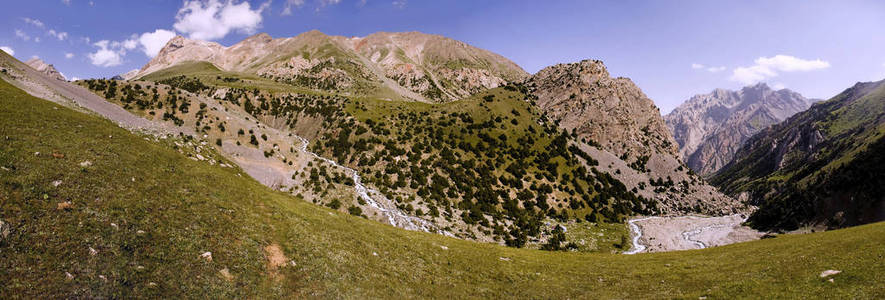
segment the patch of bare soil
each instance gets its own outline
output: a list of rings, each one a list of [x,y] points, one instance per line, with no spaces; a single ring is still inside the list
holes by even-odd
[[[267,259],[267,269],[270,276],[278,280],[283,278],[279,271],[279,268],[285,266],[288,260],[288,259],[284,254],[282,250],[278,244],[272,244],[264,247],[265,256]]]

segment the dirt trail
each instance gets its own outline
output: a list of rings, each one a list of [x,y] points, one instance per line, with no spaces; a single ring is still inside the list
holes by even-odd
[[[742,225],[746,218],[742,215],[737,214],[721,217],[702,217],[692,216],[670,217],[649,217],[630,220],[628,223],[633,233],[633,248],[624,254],[632,254],[644,252],[660,252],[680,250],[700,249],[759,239],[764,233]]]

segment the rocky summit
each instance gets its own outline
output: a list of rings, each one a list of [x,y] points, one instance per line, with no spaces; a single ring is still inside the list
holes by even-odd
[[[169,41],[159,53],[133,77],[137,78],[187,62],[202,61],[207,62],[224,71],[252,74],[296,86],[312,89],[343,91],[352,95],[369,95],[384,98],[426,102],[446,102],[462,98],[484,90],[524,79],[528,74],[513,62],[501,56],[465,43],[440,36],[416,32],[396,33],[379,32],[363,37],[330,36],[314,30],[289,38],[273,38],[266,34],[257,34],[229,47],[212,42],[193,40],[178,36]]]
[[[773,90],[762,82],[736,91],[717,89],[710,93],[694,96],[663,117],[679,146],[679,152],[690,169],[704,176],[711,175],[730,161],[737,150],[747,139],[762,130],[808,108],[810,101],[800,94],[787,89]]]
[[[64,75],[63,75],[51,64],[45,62],[39,58],[34,57],[26,62],[25,63],[32,68],[50,77],[51,78],[63,81],[67,81]]]
[[[534,97],[535,105],[553,122],[589,146],[584,146],[600,160],[600,169],[606,170],[640,195],[656,199],[662,204],[664,213],[672,213],[692,211],[714,214],[732,213],[742,206],[729,197],[722,194],[684,167],[679,157],[677,145],[670,133],[655,104],[628,78],[610,76],[603,62],[596,60],[585,60],[577,63],[559,64],[545,68],[527,80],[526,84]]]

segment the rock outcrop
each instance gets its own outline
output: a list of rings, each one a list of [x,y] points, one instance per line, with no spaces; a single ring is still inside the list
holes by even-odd
[[[722,215],[740,210],[742,206],[733,199],[722,194],[685,168],[679,157],[677,145],[654,103],[629,78],[611,78],[602,61],[586,60],[577,63],[560,64],[543,69],[525,82],[537,105],[549,119],[584,143],[581,147],[599,161],[598,169],[608,173],[622,182],[640,196],[656,199],[661,205],[663,214],[675,214],[693,212]]]
[[[694,96],[668,114],[663,117],[680,147],[680,153],[688,166],[696,172],[704,176],[711,175],[731,160],[735,152],[748,138],[767,127],[780,122],[795,114],[808,108],[810,101],[798,93],[785,89],[773,90],[763,83],[761,83],[735,91],[717,89],[710,93]]]
[[[53,65],[47,63],[40,59],[35,57],[24,63],[38,71],[49,76],[51,78],[63,81],[68,81]]]

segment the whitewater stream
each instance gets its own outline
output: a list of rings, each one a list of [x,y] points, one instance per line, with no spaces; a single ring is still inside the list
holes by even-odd
[[[326,162],[334,166],[345,170],[345,173],[349,173],[353,180],[355,189],[360,198],[367,202],[370,206],[381,212],[387,219],[391,225],[409,230],[429,232],[436,226],[423,219],[405,214],[397,208],[394,202],[376,190],[367,187],[361,182],[361,178],[358,172],[353,169],[339,164],[335,161],[321,156],[308,150],[309,141],[301,136],[293,135],[302,142],[300,150],[318,159]],[[449,236],[454,236],[450,233],[443,230],[436,230],[437,233]]]

